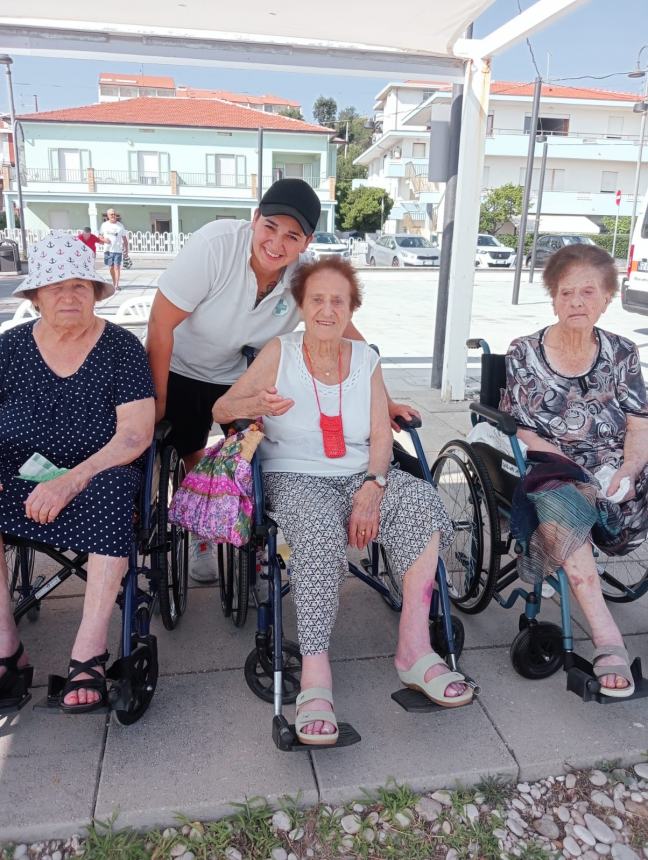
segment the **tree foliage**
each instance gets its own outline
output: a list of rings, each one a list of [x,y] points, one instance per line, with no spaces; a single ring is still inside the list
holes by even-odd
[[[496,188],[489,190],[483,199],[481,204],[479,226],[479,231],[495,235],[506,223],[511,222],[513,218],[521,214],[522,209],[523,187],[509,183]]]
[[[337,104],[333,98],[323,96],[319,96],[314,102],[312,110],[313,116],[319,125],[331,128],[334,128],[336,124]]]
[[[280,109],[278,113],[283,116],[303,121],[304,118],[300,109],[296,107],[288,106],[287,107]]]
[[[354,190],[350,190],[345,195],[340,207],[340,217],[342,229],[349,230],[358,230],[364,232],[375,232],[381,228],[381,224],[388,218],[394,202],[382,188],[370,187],[362,187]]]

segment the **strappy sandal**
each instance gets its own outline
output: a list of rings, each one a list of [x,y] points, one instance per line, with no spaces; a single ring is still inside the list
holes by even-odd
[[[18,703],[25,695],[33,680],[33,668],[30,664],[19,668],[18,663],[24,652],[24,647],[21,641],[13,655],[0,659],[0,666],[6,670],[0,678],[0,707],[11,707]]]
[[[466,684],[466,679],[461,673],[450,671],[434,677],[430,681],[425,681],[425,674],[431,667],[441,664],[445,666],[445,661],[437,654],[432,652],[418,659],[409,670],[396,670],[402,683],[410,689],[418,690],[433,702],[443,707],[452,708],[459,707],[469,704],[473,699],[473,690],[469,686],[464,693],[456,696],[449,696],[444,693],[450,684],[457,683]]]
[[[334,745],[339,737],[339,731],[337,721],[333,711],[299,711],[300,707],[310,701],[317,699],[324,699],[333,706],[332,690],[324,688],[312,687],[304,690],[298,695],[296,701],[297,713],[295,721],[295,732],[298,739],[302,744],[311,745]],[[335,732],[330,734],[308,734],[301,731],[308,725],[318,721],[327,722],[335,726]]]
[[[106,651],[102,654],[83,661],[70,659],[67,680],[60,694],[60,710],[68,714],[76,714],[89,713],[105,707],[108,703],[108,695],[105,675],[98,671],[98,667],[105,669],[110,654]],[[73,692],[82,689],[92,690],[99,693],[99,699],[91,703],[72,705],[63,704],[66,696]],[[81,680],[74,680],[81,674],[87,674],[91,677]]]
[[[598,680],[607,675],[615,675],[624,679],[628,682],[628,686],[619,688],[600,685],[600,694],[611,697],[624,698],[631,696],[635,691],[635,685],[631,670],[629,657],[626,648],[622,645],[603,645],[594,649],[592,662],[594,675]],[[599,659],[608,656],[620,657],[620,662],[607,665],[596,665]]]

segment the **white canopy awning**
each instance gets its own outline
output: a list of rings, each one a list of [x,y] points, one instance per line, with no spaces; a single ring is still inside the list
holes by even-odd
[[[23,0],[10,6],[6,1],[0,14],[0,50],[8,54],[163,64],[269,68],[319,74],[337,74],[465,82],[451,277],[453,287],[448,305],[445,352],[442,393],[446,399],[463,399],[465,378],[465,341],[469,333],[474,275],[472,258],[461,250],[476,243],[478,211],[474,204],[481,180],[490,76],[490,58],[587,0],[539,0],[482,39],[466,39],[461,35],[495,0],[431,0],[402,15],[386,0],[350,3],[346,0],[330,0],[323,9],[290,0],[251,0],[234,4],[208,0],[112,0],[108,3],[81,3],[77,0]]]

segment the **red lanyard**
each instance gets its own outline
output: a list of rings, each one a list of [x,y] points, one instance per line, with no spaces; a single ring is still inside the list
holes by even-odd
[[[314,375],[313,371],[314,367],[311,356],[305,341],[302,343],[308,360],[308,369],[311,376],[320,417],[324,414],[322,411]],[[342,413],[342,389],[341,354],[341,347],[340,345],[338,356],[338,369],[339,391],[339,417]]]

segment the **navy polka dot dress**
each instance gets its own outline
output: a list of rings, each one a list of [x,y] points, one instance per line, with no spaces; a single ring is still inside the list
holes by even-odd
[[[145,351],[136,336],[108,321],[97,342],[79,369],[69,377],[58,377],[44,361],[33,336],[34,321],[11,329],[0,336],[0,484],[0,532],[40,541],[51,545],[117,557],[129,556],[133,533],[133,507],[142,478],[143,458],[132,464],[108,469],[95,476],[86,488],[66,506],[51,524],[39,524],[25,517],[24,501],[37,484],[17,477],[20,466],[37,451],[58,467],[72,468],[105,446],[116,431],[116,406],[153,396],[153,386]]]

